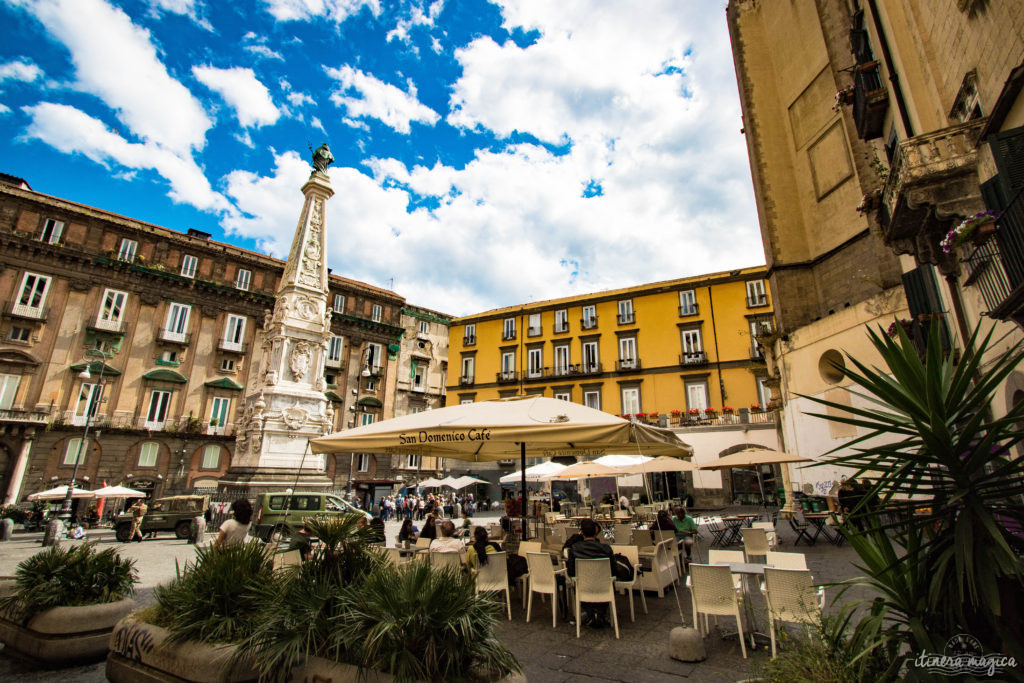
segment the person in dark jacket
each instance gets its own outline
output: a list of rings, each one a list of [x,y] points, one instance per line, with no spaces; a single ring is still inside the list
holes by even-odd
[[[601,528],[593,519],[586,519],[581,522],[580,529],[583,539],[570,546],[567,562],[568,576],[576,577],[576,559],[594,559],[607,558],[609,563],[609,570],[614,576],[614,560],[612,548],[608,545],[599,541],[597,537]],[[609,623],[607,617],[607,603],[582,603],[582,624],[594,627],[607,627]]]

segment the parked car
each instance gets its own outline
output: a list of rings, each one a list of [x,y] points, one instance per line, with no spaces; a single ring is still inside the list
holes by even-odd
[[[347,514],[363,515],[368,521],[372,519],[371,515],[334,494],[313,492],[298,492],[292,494],[290,503],[287,502],[287,492],[267,492],[259,496],[253,521],[256,526],[256,534],[268,542],[273,534],[286,532],[288,526],[297,527],[301,526],[304,519],[313,516],[329,516]]]
[[[179,495],[155,499],[149,503],[147,512],[142,521],[141,530],[143,535],[163,531],[173,531],[178,539],[188,539],[193,518],[205,512],[210,504],[210,496],[190,495]],[[129,511],[118,516],[115,522],[116,539],[125,543],[130,540],[132,516]]]

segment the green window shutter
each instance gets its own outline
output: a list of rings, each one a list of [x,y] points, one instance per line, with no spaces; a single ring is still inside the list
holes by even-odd
[[[903,274],[902,278],[909,309],[912,316],[923,314],[937,313],[942,311],[941,305],[932,271],[928,266],[919,266],[918,268]]]
[[[417,369],[417,361],[413,360],[412,360],[410,364],[411,370],[410,374],[410,378],[414,379],[416,377]]]
[[[1024,127],[1020,127],[998,133],[988,138],[1007,200],[1012,199],[1015,193],[1024,187]]]
[[[1004,210],[1007,204],[1004,188],[1000,176],[998,174],[980,185],[980,189],[983,200],[987,209],[991,210],[1000,211]]]

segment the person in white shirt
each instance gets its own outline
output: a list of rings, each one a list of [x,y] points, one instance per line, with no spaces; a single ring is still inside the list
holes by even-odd
[[[619,500],[620,509],[625,510],[629,510],[629,501],[625,494],[622,494]]]
[[[215,547],[223,547],[235,543],[244,543],[248,535],[253,511],[251,502],[245,498],[236,500],[230,505],[233,518],[226,521],[221,525],[218,536],[215,542]]]
[[[465,554],[465,545],[461,540],[454,538],[455,526],[451,520],[445,520],[440,527],[442,536],[431,541],[429,548],[430,552]]]

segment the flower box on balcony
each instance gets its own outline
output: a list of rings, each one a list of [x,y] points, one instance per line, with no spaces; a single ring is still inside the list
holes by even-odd
[[[978,246],[982,245],[996,232],[997,226],[996,220],[1001,216],[1001,212],[991,210],[978,213],[971,217],[965,219],[949,230],[939,244],[944,253],[949,254],[956,247],[971,242]]]

